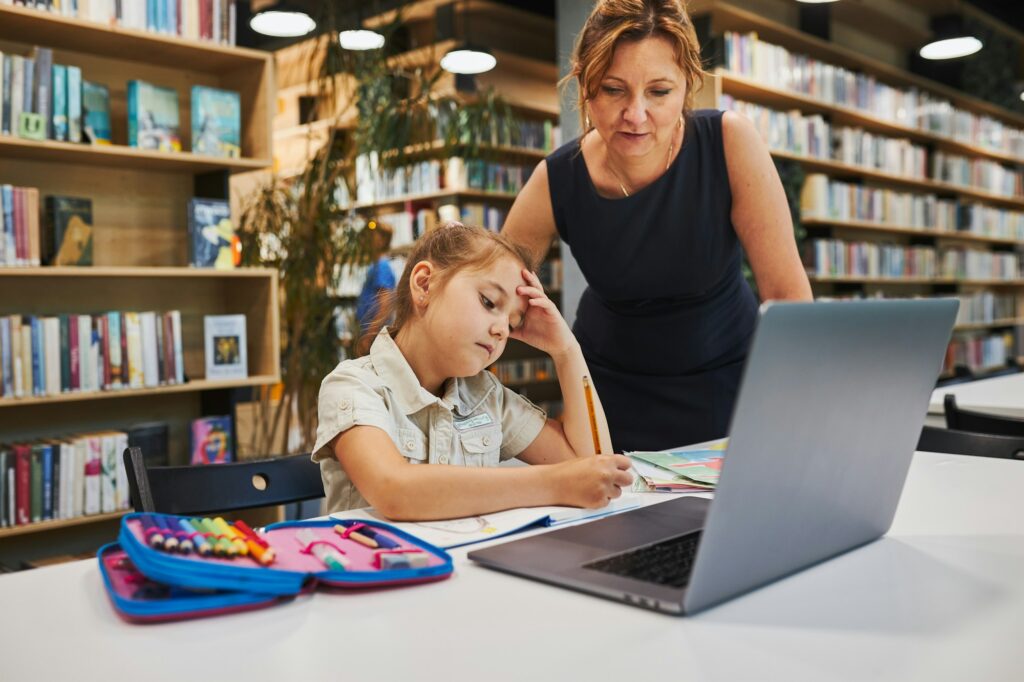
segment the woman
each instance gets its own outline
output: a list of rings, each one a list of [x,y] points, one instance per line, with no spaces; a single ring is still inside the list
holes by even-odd
[[[569,79],[576,78],[584,133],[540,162],[510,211],[504,233],[539,257],[557,234],[568,244],[588,283],[580,301],[574,328],[606,409],[616,451],[662,449],[726,435],[756,317],[757,301],[741,273],[742,252],[746,253],[762,299],[811,300],[811,290],[797,252],[787,200],[767,148],[751,124],[739,114],[692,110],[693,92],[702,84],[699,45],[691,22],[680,0],[603,0],[596,5],[578,38]]]

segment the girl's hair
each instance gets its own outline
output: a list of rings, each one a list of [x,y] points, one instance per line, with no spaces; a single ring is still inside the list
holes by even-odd
[[[440,290],[451,277],[461,270],[469,268],[483,270],[502,257],[513,257],[527,269],[534,271],[536,267],[534,260],[529,251],[500,234],[475,226],[467,226],[457,222],[449,222],[423,236],[418,240],[409,256],[396,289],[383,302],[373,322],[359,340],[357,351],[360,356],[366,354],[376,334],[386,324],[392,334],[396,333],[413,317],[414,305],[410,291],[411,273],[416,264],[422,261],[429,261],[435,268],[431,281],[432,290]]]
[[[582,133],[587,134],[585,110],[586,101],[596,94],[601,80],[605,75],[611,63],[614,51],[621,42],[636,41],[651,37],[666,38],[673,46],[677,63],[685,77],[687,90],[683,114],[688,114],[692,108],[695,91],[701,87],[705,76],[695,29],[682,0],[601,0],[593,9],[578,37],[572,57],[570,71],[562,80],[562,85],[575,78],[578,84],[577,103]]]

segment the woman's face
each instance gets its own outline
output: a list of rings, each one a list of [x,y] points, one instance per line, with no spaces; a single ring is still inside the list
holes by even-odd
[[[637,41],[621,42],[615,49],[608,71],[600,81],[596,92],[587,103],[591,122],[611,151],[618,155],[632,157],[643,157],[650,153],[662,154],[666,152],[676,131],[686,98],[686,79],[676,60],[672,44],[663,37],[653,37]]]

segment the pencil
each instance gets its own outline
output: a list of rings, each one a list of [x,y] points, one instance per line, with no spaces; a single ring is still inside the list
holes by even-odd
[[[597,423],[594,405],[592,390],[589,377],[585,375],[582,378],[584,391],[592,434],[595,452],[597,454],[602,454],[602,451]]]

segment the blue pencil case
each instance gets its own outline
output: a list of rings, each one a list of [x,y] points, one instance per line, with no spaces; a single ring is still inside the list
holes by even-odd
[[[323,586],[331,588],[371,588],[414,584],[448,578],[453,570],[451,557],[444,551],[387,524],[368,520],[320,520],[277,523],[258,533],[239,521],[232,525],[221,519],[200,520],[171,515],[135,513],[123,517],[117,542],[102,547],[97,555],[106,590],[117,613],[131,622],[155,622],[193,618],[265,607]]]

